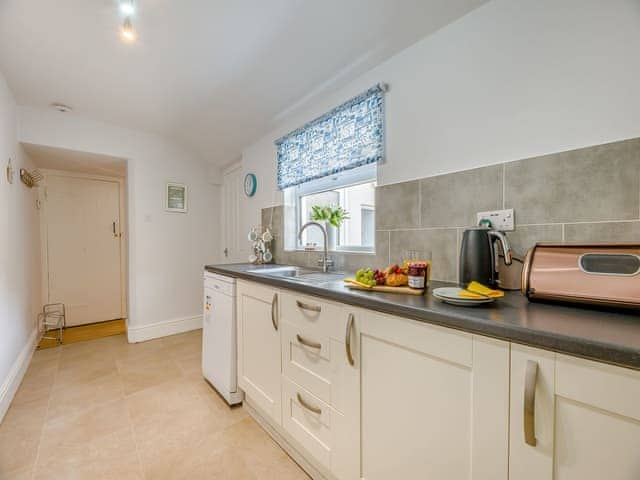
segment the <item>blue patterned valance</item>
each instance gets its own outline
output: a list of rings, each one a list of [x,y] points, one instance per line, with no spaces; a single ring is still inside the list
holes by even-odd
[[[343,171],[379,161],[383,158],[384,142],[384,93],[386,89],[384,85],[377,85],[300,128],[277,140],[277,164],[278,186],[282,189]]]

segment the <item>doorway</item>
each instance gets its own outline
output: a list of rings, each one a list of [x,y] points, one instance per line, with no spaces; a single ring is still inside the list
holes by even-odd
[[[222,192],[223,198],[222,205],[223,203],[224,232],[222,236],[223,240],[223,263],[230,263],[239,262],[241,256],[240,241],[241,235],[240,231],[241,227],[240,214],[242,187],[242,170],[240,165],[236,165],[225,172],[223,178],[223,187]]]
[[[69,327],[125,318],[122,227],[123,209],[123,182],[121,178],[59,171],[45,171],[45,196],[43,204],[45,255],[45,279],[46,303],[64,303],[66,308],[66,325]]]

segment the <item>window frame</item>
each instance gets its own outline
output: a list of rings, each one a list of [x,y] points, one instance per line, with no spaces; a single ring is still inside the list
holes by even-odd
[[[294,250],[299,251],[304,251],[304,246],[297,234],[302,226],[301,210],[301,198],[310,195],[373,182],[377,184],[377,163],[373,163],[336,174],[324,177],[284,189],[285,197],[290,200],[286,203],[290,204],[293,208],[295,216],[295,246]],[[373,246],[344,245],[336,245],[334,252],[341,253],[351,252],[358,253],[375,253],[375,234]],[[372,208],[375,210],[375,203]]]

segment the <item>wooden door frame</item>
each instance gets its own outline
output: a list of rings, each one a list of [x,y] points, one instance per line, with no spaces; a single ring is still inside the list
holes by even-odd
[[[117,183],[119,188],[119,225],[120,235],[119,240],[120,248],[121,318],[125,318],[128,326],[128,284],[127,280],[128,244],[128,222],[125,186],[125,178],[118,176],[110,176],[58,170],[48,169],[39,169],[44,178],[38,193],[41,253],[41,301],[43,305],[48,303],[49,293],[49,281],[48,255],[47,204],[46,200],[47,194],[47,179],[53,176],[69,178],[76,178],[88,180],[103,181]]]

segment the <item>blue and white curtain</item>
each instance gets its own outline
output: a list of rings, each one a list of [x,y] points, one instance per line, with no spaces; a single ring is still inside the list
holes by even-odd
[[[384,93],[386,89],[384,85],[377,85],[325,114],[277,140],[277,164],[278,186],[282,189],[300,184],[312,180],[382,160],[384,152]]]

